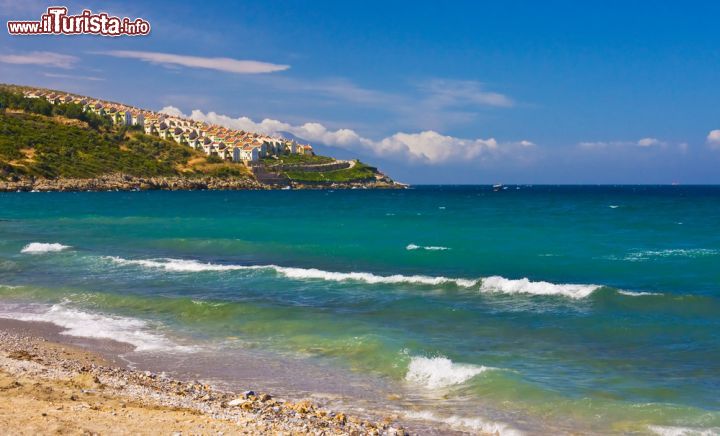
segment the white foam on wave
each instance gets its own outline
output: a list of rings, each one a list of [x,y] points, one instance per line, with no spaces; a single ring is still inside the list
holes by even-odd
[[[520,279],[509,279],[499,276],[492,276],[483,279],[480,287],[481,291],[488,292],[499,292],[512,294],[553,295],[558,295],[576,299],[585,298],[601,287],[596,285],[568,284],[558,284],[542,281],[533,282],[526,278]]]
[[[414,356],[409,363],[405,379],[410,382],[432,389],[442,388],[463,383],[482,373],[495,368],[468,364],[456,363],[445,357],[439,356],[430,358],[419,356]]]
[[[360,281],[372,284],[386,284],[411,283],[425,285],[438,285],[452,283],[462,287],[471,287],[477,284],[479,280],[474,280],[443,277],[435,277],[419,275],[396,275],[384,276],[363,272],[334,272],[311,268],[284,267],[275,265],[253,265],[249,266],[237,265],[227,265],[204,263],[193,260],[169,259],[145,260],[129,260],[116,257],[107,257],[112,261],[121,264],[139,265],[150,268],[156,268],[176,272],[230,271],[235,270],[273,270],[277,273],[289,278],[298,279],[314,279],[332,281]]]
[[[471,418],[454,415],[446,417],[442,417],[428,411],[418,411],[416,412],[407,412],[403,415],[409,419],[421,420],[445,424],[456,430],[471,431],[484,434],[488,434],[504,436],[520,436],[525,433],[513,428],[507,424],[500,422],[487,420],[477,417]]]
[[[226,271],[252,269],[257,269],[256,267],[235,265],[224,265],[220,264],[204,263],[194,260],[172,259],[173,258],[146,260],[131,260],[113,256],[105,258],[122,265],[137,265],[149,268],[163,269],[168,271],[177,272],[193,272],[216,271]]]
[[[520,279],[509,279],[499,276],[494,276],[478,279],[453,278],[441,276],[411,275],[378,275],[367,272],[335,272],[312,268],[285,267],[276,265],[233,265],[205,263],[194,260],[172,259],[130,260],[117,257],[106,257],[111,261],[124,265],[136,265],[148,268],[161,269],[173,272],[203,272],[212,271],[216,272],[242,270],[270,270],[288,278],[302,280],[320,280],[341,282],[348,281],[356,281],[372,284],[410,284],[432,286],[451,284],[465,288],[472,288],[478,285],[481,292],[496,293],[539,295],[555,295],[578,299],[587,297],[601,286],[593,285],[571,284],[555,284],[543,281],[534,282],[526,278]]]
[[[614,209],[621,207],[618,205],[610,205],[609,208]]]
[[[648,292],[640,292],[621,290],[617,290],[618,294],[629,296],[658,296],[663,295],[662,293]]]
[[[24,321],[47,322],[54,324],[64,329],[61,334],[71,336],[115,340],[133,345],[136,351],[178,351],[183,352],[192,351],[191,347],[177,345],[162,335],[152,332],[146,322],[133,318],[87,312],[72,308],[63,303],[54,305],[39,311],[0,311],[0,316]]]
[[[717,427],[713,428],[697,428],[673,426],[663,426],[651,425],[647,428],[654,433],[661,436],[714,436],[720,434],[720,428]]]
[[[72,247],[58,243],[47,243],[33,242],[28,244],[21,249],[21,253],[30,254],[41,254],[51,252],[58,252]]]
[[[451,250],[451,248],[442,246],[422,246],[414,244],[409,244],[406,246],[406,250],[419,250],[436,251],[440,251]]]
[[[318,279],[332,281],[360,281],[371,284],[392,284],[407,283],[425,285],[439,285],[453,283],[458,286],[470,288],[476,285],[479,280],[455,278],[451,278],[440,276],[409,275],[411,276],[397,274],[388,276],[383,276],[365,272],[351,272],[347,273],[337,272],[332,272],[311,268],[310,269],[273,266],[268,266],[281,274],[289,278],[302,279]]]

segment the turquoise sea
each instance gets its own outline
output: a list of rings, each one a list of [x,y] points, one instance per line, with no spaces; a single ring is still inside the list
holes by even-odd
[[[399,191],[340,190],[334,191],[203,192],[0,193],[0,317],[54,322],[69,336],[115,339],[133,344],[137,350],[124,356],[131,365],[155,367],[233,387],[252,387],[289,396],[314,395],[322,401],[363,413],[395,414],[430,431],[523,433],[642,434],[720,434],[720,187],[646,186],[520,186],[495,191],[488,186],[420,187]]]

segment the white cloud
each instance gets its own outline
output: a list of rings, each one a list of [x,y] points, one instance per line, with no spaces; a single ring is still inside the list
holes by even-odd
[[[648,147],[662,144],[658,139],[654,138],[653,138],[648,137],[640,139],[637,143],[637,145],[643,147]]]
[[[36,65],[61,68],[70,70],[79,59],[79,57],[51,52],[39,51],[35,51],[22,54],[14,54],[0,55],[0,62],[11,64],[32,65]]]
[[[589,142],[585,141],[587,142],[582,142],[578,143],[579,147],[587,149],[593,149],[604,148],[609,146],[613,146],[622,145],[628,143],[618,142],[609,142],[599,141]]]
[[[82,76],[70,74],[43,73],[43,75],[47,77],[56,78],[64,78],[76,80],[91,81],[102,81],[106,80],[103,78],[92,76]]]
[[[302,105],[309,109],[320,107],[324,110],[333,105],[344,111],[349,101],[356,108],[363,106],[369,109],[374,116],[383,112],[391,115],[384,120],[393,125],[398,125],[407,130],[444,130],[454,126],[470,124],[476,120],[480,111],[490,108],[500,109],[515,106],[514,100],[508,96],[495,92],[488,91],[482,82],[467,80],[434,79],[389,84],[386,89],[367,88],[347,79],[337,77],[314,79],[303,79],[290,77],[286,75],[255,75],[244,79],[245,83],[253,82],[249,94],[249,98],[257,98],[263,106],[268,104],[268,93],[277,92],[281,94],[271,99],[275,101],[300,100]],[[253,96],[252,88],[262,89],[263,93],[257,96]]]
[[[419,85],[420,89],[426,91],[429,95],[427,103],[432,106],[445,107],[461,105],[475,105],[505,107],[510,107],[514,105],[513,100],[506,96],[500,93],[487,91],[482,83],[476,81],[460,80],[432,79]]]
[[[498,143],[494,138],[469,140],[443,135],[431,130],[411,134],[399,132],[372,144],[372,148],[380,155],[391,154],[399,154],[431,163],[436,163],[454,160],[470,160],[476,158],[485,152],[492,152],[498,148]]]
[[[267,73],[288,70],[290,66],[250,60],[240,60],[220,57],[216,58],[180,55],[167,53],[139,51],[117,50],[113,50],[105,52],[95,52],[95,54],[105,55],[122,58],[131,58],[155,64],[166,66],[183,66],[193,68],[209,69],[239,74],[254,74]]]
[[[710,131],[707,137],[707,143],[710,148],[716,149],[720,149],[720,129],[718,129]]]
[[[634,141],[606,141],[584,142],[580,142],[577,146],[587,149],[598,149],[612,147],[638,147],[647,148],[655,146],[665,146],[667,143],[651,137],[647,137]]]
[[[167,106],[162,108],[159,112],[166,114],[170,116],[179,117],[187,117],[187,115],[183,114],[181,110],[179,108],[172,106]]]
[[[350,149],[362,149],[380,156],[396,157],[431,164],[469,160],[493,156],[534,146],[532,142],[525,140],[512,143],[499,144],[494,138],[484,139],[466,139],[443,135],[431,130],[415,133],[399,132],[379,140],[374,140],[363,137],[353,130],[349,129],[330,130],[320,123],[307,123],[300,125],[294,125],[277,120],[265,119],[260,122],[256,122],[247,117],[234,118],[212,112],[204,113],[199,110],[195,110],[188,116],[193,119],[232,128],[274,135],[289,133],[303,140],[328,146]],[[177,107],[167,106],[160,111],[177,116],[185,116]]]

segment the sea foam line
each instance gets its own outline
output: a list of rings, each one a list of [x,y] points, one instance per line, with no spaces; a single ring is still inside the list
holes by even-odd
[[[247,270],[272,270],[279,274],[291,279],[314,279],[339,282],[346,281],[359,281],[371,284],[390,284],[409,283],[427,285],[438,285],[452,283],[462,287],[471,287],[476,285],[479,280],[418,275],[398,275],[382,276],[364,272],[334,272],[311,268],[284,267],[276,265],[228,265],[205,263],[193,260],[171,259],[172,258],[148,260],[130,260],[117,257],[107,257],[107,259],[119,264],[137,265],[150,268],[162,269],[174,272],[193,272]]]
[[[645,261],[653,259],[672,258],[696,258],[716,256],[720,254],[720,250],[704,248],[695,248],[691,249],[675,249],[653,250],[635,251],[630,253],[623,257],[609,256],[608,259],[613,260],[620,260],[636,262],[641,261]]]
[[[23,247],[20,252],[27,254],[41,254],[51,252],[58,252],[72,247],[58,243],[50,243],[32,242]]]
[[[644,296],[660,296],[665,294],[653,292],[638,292],[634,291],[618,290],[618,294],[629,296],[637,297]]]
[[[720,433],[720,428],[696,428],[672,426],[663,426],[651,425],[647,428],[654,433],[661,436],[714,436]]]
[[[112,262],[123,265],[136,265],[148,268],[161,269],[172,272],[193,272],[249,270],[270,270],[288,278],[302,280],[320,280],[341,282],[348,281],[356,281],[372,284],[410,284],[436,286],[450,284],[465,288],[473,288],[477,286],[480,292],[495,293],[539,295],[557,295],[577,299],[584,298],[601,287],[597,285],[567,284],[555,284],[543,281],[531,281],[527,278],[519,279],[509,279],[497,276],[476,279],[452,278],[441,276],[411,275],[403,275],[399,274],[383,276],[367,272],[335,272],[312,268],[285,267],[276,265],[232,265],[205,263],[194,260],[174,259],[170,258],[143,260],[131,260],[118,257],[106,257]]]
[[[48,322],[56,325],[64,329],[61,334],[71,336],[114,340],[135,346],[135,351],[175,351],[184,352],[193,351],[192,347],[179,346],[162,335],[150,331],[147,323],[139,319],[119,316],[87,312],[69,307],[64,303],[59,303],[51,306],[43,311],[11,310],[0,311],[0,316],[24,321],[37,322]]]
[[[454,415],[446,417],[439,416],[429,411],[420,411],[416,412],[405,412],[404,416],[409,419],[428,421],[445,424],[456,430],[470,430],[478,433],[505,436],[520,436],[525,433],[511,427],[507,424],[495,421],[491,421],[476,417],[471,418]]]

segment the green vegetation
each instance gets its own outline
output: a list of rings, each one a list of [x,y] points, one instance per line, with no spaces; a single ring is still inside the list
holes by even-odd
[[[218,158],[206,157],[203,153],[175,142],[144,134],[140,127],[114,127],[110,118],[85,111],[81,105],[73,103],[52,104],[43,98],[27,98],[11,87],[0,87],[0,180],[22,176],[53,178],[90,178],[113,173],[121,173],[134,176],[185,176],[192,177],[207,176],[225,178],[250,178],[250,173],[244,166],[225,162]]]
[[[196,154],[193,150],[162,139],[134,132],[130,135],[123,129],[107,132],[98,131],[76,123],[65,124],[59,120],[40,115],[21,113],[0,113],[0,177],[27,175],[49,178],[65,177],[90,178],[105,174],[119,172],[139,176],[178,175],[178,166],[183,165]]]
[[[284,173],[288,178],[296,182],[317,183],[339,183],[356,182],[374,180],[377,173],[377,169],[364,164],[357,161],[353,168],[323,172],[289,171]]]
[[[206,159],[208,163],[218,164],[223,162],[223,159],[216,155],[207,156],[207,158]]]
[[[75,119],[87,123],[92,129],[110,129],[112,126],[112,120],[107,116],[98,115],[92,112],[88,112],[84,111],[82,106],[76,103],[67,103],[53,104],[44,98],[26,98],[20,93],[12,91],[6,88],[0,88],[0,111],[4,111],[7,109],[21,110],[25,112],[48,116],[55,115],[71,119]]]
[[[121,173],[136,176],[175,176],[182,175],[190,177],[207,176],[226,178],[250,178],[249,171],[244,166],[225,162],[214,163],[209,161],[204,154],[173,142],[150,136],[131,128],[123,128],[105,132],[97,131],[77,121],[68,124],[68,118],[51,118],[39,115],[22,113],[0,113],[0,180],[16,176],[91,178],[106,174]]]

